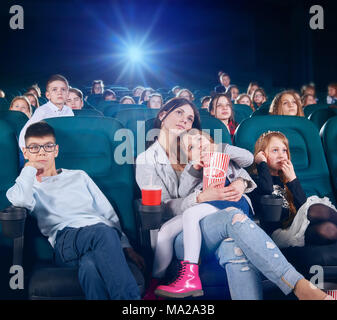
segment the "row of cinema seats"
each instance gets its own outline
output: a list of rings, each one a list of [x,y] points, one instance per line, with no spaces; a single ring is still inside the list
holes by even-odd
[[[113,205],[120,218],[123,228],[137,250],[143,251],[144,241],[140,241],[141,227],[139,216],[134,201],[140,198],[140,193],[135,182],[133,165],[132,144],[128,139],[116,139],[119,130],[125,127],[117,120],[107,117],[89,117],[78,116],[45,120],[55,129],[60,152],[56,162],[58,167],[73,169],[83,169],[91,176]],[[328,196],[334,203],[337,196],[337,149],[335,143],[337,136],[337,117],[328,120],[321,130],[322,142],[318,130],[312,122],[304,118],[279,116],[246,118],[240,125],[235,134],[234,144],[252,151],[256,140],[261,133],[271,129],[284,132],[290,140],[290,147],[294,165],[307,195]],[[23,266],[25,271],[25,289],[19,292],[7,291],[9,278],[1,276],[2,299],[10,297],[36,299],[82,299],[83,295],[77,280],[77,270],[73,268],[56,268],[53,264],[53,256],[52,249],[47,240],[38,230],[35,219],[28,214],[24,234]],[[324,266],[324,282],[337,282],[337,243],[329,246],[290,248],[283,250],[288,259],[308,278],[310,278],[310,267],[314,265]],[[19,173],[19,165],[16,129],[8,122],[0,119],[0,147],[3,155],[0,159],[0,209],[6,208],[9,204],[5,196],[6,191],[14,182]],[[221,299],[229,298],[225,271],[213,260],[201,264],[200,274],[204,284],[205,298]],[[2,275],[6,275],[12,262],[12,242],[6,237],[5,222],[3,220],[0,236],[0,243],[1,261]],[[268,281],[264,281],[265,298],[282,298],[282,294]],[[20,261],[21,234],[16,234],[14,244],[16,261]],[[136,267],[131,266],[142,292],[144,290],[144,278]],[[122,152],[122,160],[115,157],[116,151]],[[226,134],[224,142],[231,142]],[[209,129],[214,129],[218,124],[212,124]],[[207,127],[202,117],[203,129]],[[6,213],[1,213],[0,218],[6,217]]]

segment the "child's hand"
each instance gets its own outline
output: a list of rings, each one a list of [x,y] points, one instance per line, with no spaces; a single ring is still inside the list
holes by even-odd
[[[31,166],[37,169],[36,177],[40,177],[44,172],[44,167],[45,167],[43,163],[35,161],[30,161],[25,164],[25,167],[30,166]]]
[[[289,160],[284,160],[282,164],[281,169],[286,179],[286,183],[290,182],[296,179],[296,176],[292,162]]]
[[[254,160],[256,164],[260,164],[262,162],[267,162],[267,158],[265,152],[261,151],[258,153],[257,153]]]
[[[200,203],[209,201],[224,200],[225,198],[225,194],[224,190],[225,190],[224,186],[224,182],[215,182],[207,187],[207,188],[198,195],[197,202]]]

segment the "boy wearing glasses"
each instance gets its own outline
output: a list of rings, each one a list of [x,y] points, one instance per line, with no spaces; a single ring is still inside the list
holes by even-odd
[[[6,195],[10,202],[15,206],[28,208],[37,219],[39,228],[43,235],[47,237],[55,251],[55,260],[58,265],[77,266],[79,281],[87,299],[140,299],[138,286],[126,262],[125,255],[135,262],[139,267],[144,268],[144,261],[132,248],[126,236],[121,229],[118,217],[110,203],[97,186],[85,172],[80,170],[55,169],[55,159],[58,155],[59,147],[56,143],[54,129],[45,122],[38,122],[28,127],[25,136],[26,147],[23,148],[24,158],[28,160],[16,181],[15,185],[8,190]]]
[[[48,79],[46,87],[46,97],[49,101],[45,104],[36,109],[36,110],[32,116],[27,122],[20,132],[19,141],[19,146],[21,150],[25,147],[25,143],[24,139],[27,128],[32,124],[40,121],[47,118],[51,118],[63,116],[75,116],[71,108],[65,105],[69,92],[69,85],[67,79],[61,75],[53,75]]]

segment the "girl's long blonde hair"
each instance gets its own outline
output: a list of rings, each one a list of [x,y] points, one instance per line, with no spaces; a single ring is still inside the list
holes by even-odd
[[[287,149],[287,155],[289,160],[291,160],[291,157],[289,149],[289,142],[287,138],[283,133],[274,131],[269,131],[262,134],[258,139],[255,144],[254,154],[254,158],[261,151],[265,152],[272,138],[276,138],[280,139]],[[285,187],[286,194],[285,195],[287,202],[288,200],[290,214],[288,219],[283,222],[283,228],[290,226],[297,212],[294,203],[293,196],[290,191],[286,184],[286,180],[284,174],[279,170],[279,176]],[[255,166],[254,164],[253,171],[256,175],[257,173],[256,164]]]
[[[293,96],[296,102],[297,108],[297,112],[296,116],[299,116],[304,117],[303,106],[302,108],[302,103],[298,97],[296,96],[296,92],[293,90],[286,90],[276,95],[272,102],[270,106],[269,113],[273,115],[283,115],[281,101],[283,95],[288,94]]]

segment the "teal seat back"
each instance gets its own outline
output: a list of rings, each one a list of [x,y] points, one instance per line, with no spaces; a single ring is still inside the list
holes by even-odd
[[[146,145],[146,138],[144,128],[145,122],[148,120],[156,117],[159,109],[140,108],[134,108],[130,109],[125,109],[121,110],[117,113],[115,118],[122,123],[125,128],[129,130],[134,142],[134,149],[133,147],[135,157],[142,152],[145,151]]]
[[[202,130],[210,134],[213,139],[216,143],[225,143],[232,144],[231,137],[229,132],[227,128],[219,119],[215,118],[212,116],[207,116],[201,115],[200,117]]]
[[[336,198],[337,196],[337,140],[337,117],[333,117],[326,122],[322,128],[320,133],[321,133],[322,140],[326,156],[327,161],[331,175],[335,193]]]
[[[105,116],[115,118],[118,112],[123,110],[138,109],[148,109],[145,105],[131,104],[107,104],[102,111],[103,112]]]
[[[57,142],[60,147],[59,155],[56,161],[57,168],[76,169],[84,170],[91,177],[113,206],[119,216],[123,229],[131,241],[137,240],[137,233],[135,217],[133,207],[135,178],[134,177],[133,161],[130,141],[126,138],[119,139],[119,130],[123,129],[121,123],[114,119],[102,117],[64,117],[60,118],[45,119],[55,130]]]
[[[12,127],[15,132],[17,137],[19,137],[20,132],[23,127],[29,119],[25,114],[19,111],[0,111],[0,119],[4,120],[5,121]]]
[[[19,174],[19,152],[17,139],[15,130],[4,120],[0,119],[0,148],[1,152],[0,163],[0,209],[4,209],[6,207],[10,204],[6,197],[6,193],[8,189],[14,185],[15,181]]]
[[[251,116],[253,117],[256,116],[260,116],[269,115],[270,103],[271,102],[266,102],[263,104],[257,109],[253,112]]]
[[[242,122],[235,133],[235,145],[246,149],[254,153],[254,147],[257,140],[262,133],[269,131],[279,131],[286,135],[289,141],[290,152],[295,171],[307,196],[316,195],[322,197],[327,196],[334,202],[334,197],[332,189],[328,167],[326,162],[322,145],[318,130],[313,123],[304,117],[288,116],[278,116],[271,115],[267,116],[253,117]]]
[[[103,99],[103,95],[101,94],[91,94],[88,96],[86,102],[95,107],[97,107],[99,104]]]
[[[100,100],[98,104],[94,107],[98,110],[103,112],[105,108],[112,106],[114,106],[118,105],[118,101],[110,101]]]
[[[308,119],[314,123],[318,129],[319,130],[320,130],[326,121],[335,116],[337,116],[337,109],[333,108],[322,108],[324,109],[320,109],[316,110],[309,115]]]
[[[0,98],[0,111],[9,110],[10,104],[5,98]]]
[[[305,117],[309,118],[310,114],[317,110],[321,109],[325,109],[329,107],[329,105],[325,104],[312,104],[314,105],[309,105],[303,108],[304,113]]]
[[[95,117],[103,116],[103,113],[99,111],[94,109],[92,109],[86,108],[88,109],[83,108],[85,109],[73,110],[74,115],[77,116],[97,116]]]
[[[250,117],[253,112],[253,111],[249,106],[241,104],[233,104],[234,117],[235,121],[239,124],[240,123],[244,120]]]

